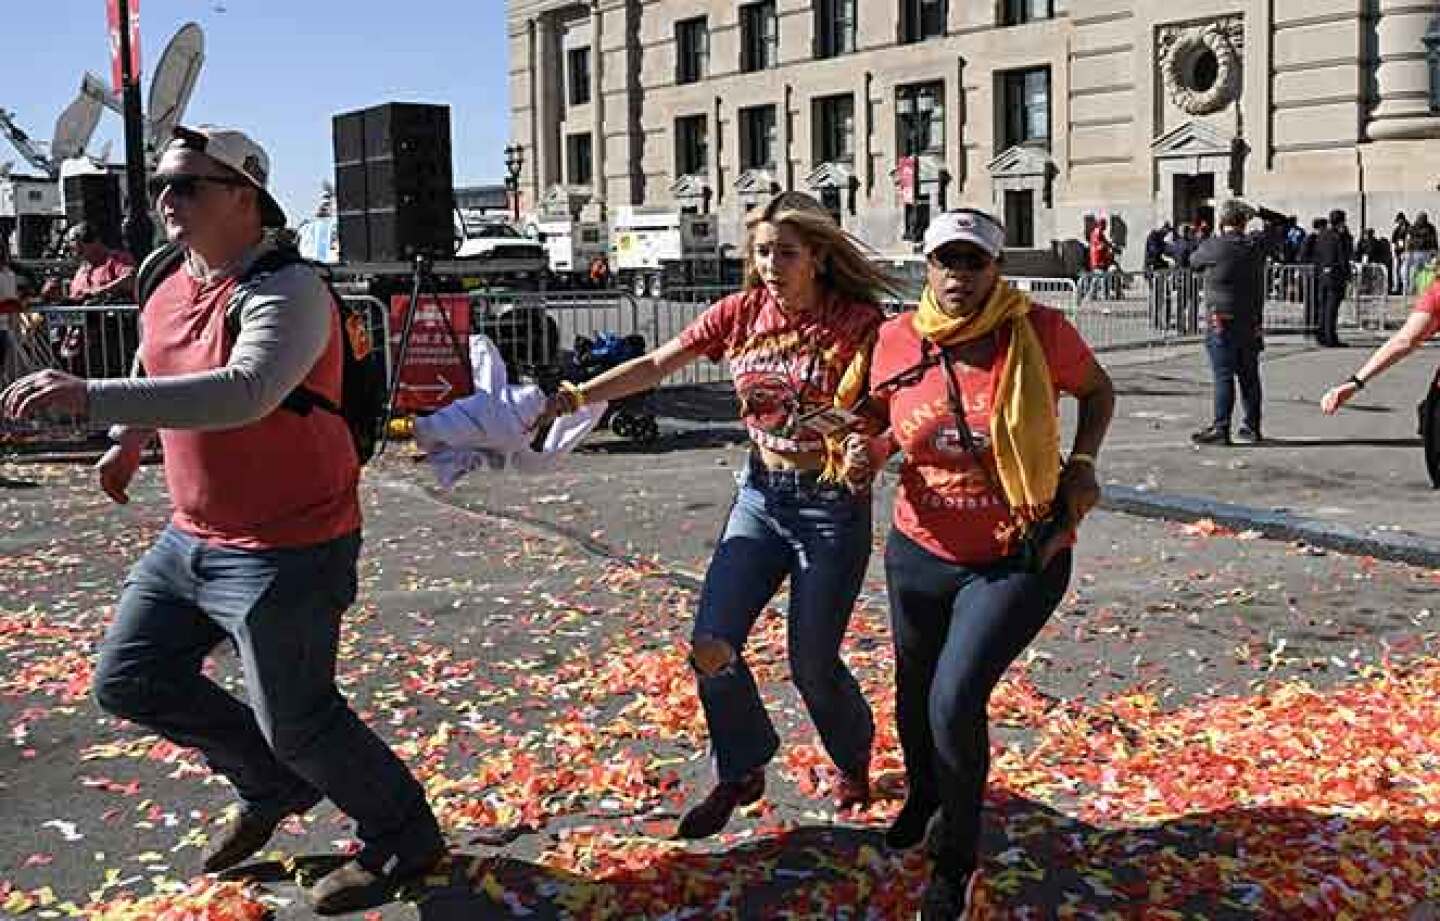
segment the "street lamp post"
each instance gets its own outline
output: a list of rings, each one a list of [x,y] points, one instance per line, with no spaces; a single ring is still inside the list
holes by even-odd
[[[511,203],[512,215],[512,220],[518,224],[520,218],[519,199],[519,179],[524,163],[524,147],[516,143],[505,146],[504,152],[505,158],[504,163],[507,173],[505,179],[505,186]]]

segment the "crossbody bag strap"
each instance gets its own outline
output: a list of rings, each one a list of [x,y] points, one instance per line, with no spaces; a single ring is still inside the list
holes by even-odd
[[[968,425],[963,399],[963,393],[948,349],[942,346],[938,349],[946,383],[947,399],[962,445],[971,456],[984,475],[991,490],[1008,505],[1008,501],[1002,487],[991,468],[986,462],[972,431]],[[923,340],[922,351],[927,352],[931,344],[929,340]]]

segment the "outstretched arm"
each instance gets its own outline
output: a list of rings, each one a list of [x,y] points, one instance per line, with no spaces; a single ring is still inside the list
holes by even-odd
[[[591,402],[616,400],[654,388],[665,378],[698,359],[701,355],[685,347],[677,336],[649,352],[609,370],[582,384],[562,384],[562,388],[549,398],[543,411],[532,426],[532,430],[543,430],[555,418],[575,412],[580,406]]]
[[[1333,387],[1321,398],[1321,410],[1328,415],[1333,414],[1359,391],[1362,386],[1417,349],[1434,333],[1437,324],[1435,317],[1427,311],[1416,311],[1411,313],[1403,325],[1384,343],[1374,351],[1353,377],[1362,383],[1358,387],[1353,379]]]

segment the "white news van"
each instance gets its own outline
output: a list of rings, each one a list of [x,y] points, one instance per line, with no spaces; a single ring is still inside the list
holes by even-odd
[[[651,209],[629,206],[618,208],[611,226],[611,267],[618,283],[638,296],[659,297],[663,292],[667,267],[694,261],[719,262],[717,218],[712,215],[701,215],[665,209]]]
[[[590,283],[590,272],[592,264],[597,258],[608,262],[610,239],[605,223],[574,220],[568,216],[554,216],[536,215],[526,224],[525,235],[539,240],[545,248],[550,273],[556,280],[578,285]]]

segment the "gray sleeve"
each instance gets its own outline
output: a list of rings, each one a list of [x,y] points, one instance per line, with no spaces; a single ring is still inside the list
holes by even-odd
[[[226,366],[212,371],[174,376],[95,380],[87,383],[91,421],[161,428],[220,430],[239,427],[257,421],[275,410],[289,393],[305,379],[328,345],[333,310],[327,288],[311,268],[295,265],[268,276],[239,298],[240,330]]]

